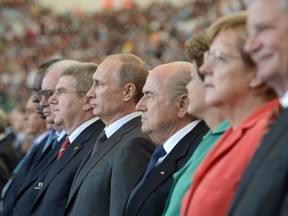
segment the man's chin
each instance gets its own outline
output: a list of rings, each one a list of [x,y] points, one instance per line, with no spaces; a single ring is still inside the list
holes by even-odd
[[[142,125],[141,130],[143,133],[148,134],[152,131],[148,128]]]

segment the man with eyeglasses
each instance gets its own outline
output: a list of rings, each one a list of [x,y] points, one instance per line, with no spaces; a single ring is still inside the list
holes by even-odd
[[[32,90],[33,88],[34,94],[33,102],[37,104],[38,105],[37,108],[38,113],[40,114],[42,118],[45,118],[44,114],[43,116],[42,108],[40,105],[40,101],[43,95],[39,92],[41,92],[41,88],[42,82],[44,77],[47,72],[47,69],[53,64],[57,62],[63,60],[61,59],[53,59],[46,62],[39,66],[39,69],[36,74],[34,80]]]
[[[32,144],[27,151],[16,167],[13,171],[13,176],[9,180],[5,186],[2,191],[1,197],[3,202],[1,208],[1,216],[11,215],[16,195],[22,186],[27,177],[30,173],[34,167],[40,153],[40,149],[45,143],[47,139],[49,132],[46,127],[46,122],[41,118],[37,112],[36,107],[37,106],[33,101],[33,95],[31,95],[26,105],[24,117],[25,130],[27,134],[27,136],[31,137]]]
[[[42,185],[43,179],[46,175],[55,161],[60,150],[61,145],[65,140],[66,136],[66,132],[62,128],[61,124],[54,124],[54,117],[49,104],[48,101],[51,95],[54,91],[56,85],[59,80],[62,68],[52,66],[55,64],[68,66],[79,62],[71,60],[62,60],[60,61],[55,61],[47,66],[46,70],[36,76],[39,82],[39,77],[44,75],[42,82],[41,88],[42,90],[37,89],[37,85],[34,89],[36,93],[34,99],[40,103],[41,111],[48,125],[51,127],[49,136],[47,141],[45,145],[41,146],[37,154],[38,159],[33,161],[37,162],[37,164],[33,170],[28,176],[27,174],[25,182],[17,193],[14,200],[14,204],[10,208],[10,212],[16,215],[20,213],[24,215],[29,213],[31,210],[32,204],[35,200],[39,190],[41,189],[40,185]]]
[[[57,154],[54,154],[54,162],[48,172],[40,175],[37,180],[37,187],[39,188],[36,199],[30,203],[28,214],[32,214],[44,216],[56,215],[63,215],[72,182],[75,174],[82,161],[91,149],[100,133],[104,127],[104,123],[98,118],[94,116],[92,107],[86,94],[92,85],[92,74],[97,70],[97,65],[93,63],[72,62],[68,64],[64,61],[52,65],[50,69],[58,73],[60,77],[57,83],[55,81],[54,87],[50,86],[51,81],[45,86],[43,80],[42,91],[43,96],[41,102],[45,116],[48,118],[48,107],[50,107],[51,114],[55,125],[59,126],[66,131],[67,137],[65,141],[58,150]],[[22,212],[19,209],[19,216]]]
[[[51,130],[50,133],[46,133],[46,138],[38,145],[32,146],[33,149],[30,150],[29,155],[27,155],[22,159],[21,163],[14,172],[14,175],[10,179],[2,191],[1,196],[2,208],[0,212],[2,216],[7,215],[11,215],[14,207],[16,196],[20,190],[24,183],[26,179],[29,179],[30,175],[29,175],[35,166],[35,164],[38,164],[42,159],[41,155],[44,147],[46,143],[50,143],[49,138],[51,134]],[[32,102],[35,104],[37,113],[41,116],[42,119],[45,119],[40,102],[39,92],[41,91],[42,80],[46,73],[48,68],[53,64],[61,60],[59,59],[53,59],[46,62],[41,65],[34,79],[33,88],[33,94],[31,97]]]

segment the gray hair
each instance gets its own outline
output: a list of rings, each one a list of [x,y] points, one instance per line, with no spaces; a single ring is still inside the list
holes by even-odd
[[[186,87],[191,80],[191,67],[183,67],[176,73],[171,74],[171,76],[168,81],[168,85],[170,90],[170,100],[174,100],[175,99],[179,96],[184,94],[188,94]]]
[[[78,97],[82,97],[86,95],[86,94],[92,86],[93,85],[93,81],[92,77],[98,66],[97,64],[85,62],[77,62],[79,63],[74,63],[71,65],[67,67],[60,73],[60,77],[65,76],[71,75],[72,76],[74,80],[72,84],[76,91],[77,91],[77,95]]]
[[[57,68],[57,69],[61,69],[62,70],[74,64],[80,63],[79,61],[75,60],[70,60],[64,59],[66,60],[63,60],[56,62],[48,67],[46,74],[50,72],[49,71],[53,70]]]

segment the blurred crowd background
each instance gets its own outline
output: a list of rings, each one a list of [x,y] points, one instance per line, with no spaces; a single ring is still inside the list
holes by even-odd
[[[56,13],[53,9],[45,7],[34,0],[0,0],[0,106],[9,114],[14,105],[25,104],[36,72],[39,65],[52,58],[58,57],[72,59],[78,59],[82,61],[91,61],[99,64],[104,57],[112,53],[129,52],[135,54],[145,60],[149,66],[153,67],[162,63],[177,60],[187,60],[183,47],[184,43],[196,32],[206,28],[217,17],[246,8],[242,0],[197,0],[183,1],[183,4],[173,4],[168,1],[162,2],[156,0],[145,7],[138,5],[136,0],[124,1],[122,7],[114,8],[109,0],[101,0],[102,10],[95,12],[88,12],[78,8],[60,13]]]

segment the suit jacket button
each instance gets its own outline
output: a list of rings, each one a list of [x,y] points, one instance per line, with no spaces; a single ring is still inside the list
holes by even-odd
[[[17,210],[16,206],[13,210],[13,212],[16,212]]]

